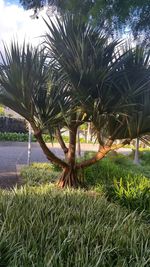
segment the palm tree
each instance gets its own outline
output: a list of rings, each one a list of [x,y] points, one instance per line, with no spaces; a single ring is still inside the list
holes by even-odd
[[[59,165],[63,171],[59,183],[60,187],[69,186],[78,186],[80,183],[78,173],[83,169],[95,163],[103,158],[109,151],[114,150],[127,144],[134,138],[150,132],[149,119],[150,111],[149,104],[150,94],[148,89],[150,80],[149,55],[142,48],[138,47],[134,49],[124,47],[123,43],[116,41],[111,41],[98,30],[90,26],[79,19],[77,20],[72,16],[66,16],[61,22],[56,17],[56,24],[47,21],[48,31],[45,38],[45,48],[41,51],[24,44],[20,48],[18,44],[12,43],[11,48],[5,48],[5,54],[0,69],[0,82],[1,86],[0,99],[1,103],[9,107],[21,115],[29,121],[33,129],[36,138],[48,159],[55,164]],[[94,127],[96,135],[100,145],[98,152],[90,159],[76,162],[76,140],[78,128],[85,122],[91,122]],[[43,140],[42,135],[44,131],[49,131],[51,137],[56,136],[65,154],[65,160],[63,160],[52,153],[48,148]],[[67,147],[61,135],[61,128],[65,126],[69,131],[69,146]],[[122,139],[120,145],[113,145],[116,139]]]

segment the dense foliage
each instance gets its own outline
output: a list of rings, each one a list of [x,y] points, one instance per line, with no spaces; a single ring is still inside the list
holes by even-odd
[[[103,28],[99,29],[82,20],[70,15],[66,15],[61,20],[57,16],[54,24],[53,21],[45,21],[48,31],[44,38],[44,48],[37,48],[33,49],[31,45],[25,43],[21,46],[16,42],[11,43],[10,48],[4,47],[5,55],[1,54],[2,60],[0,68],[0,102],[21,115],[30,123],[35,136],[48,160],[56,164],[62,168],[62,175],[59,183],[61,187],[70,186],[78,187],[81,182],[78,175],[80,169],[84,169],[100,160],[110,151],[130,143],[132,139],[142,136],[150,132],[150,93],[149,89],[150,81],[150,56],[149,52],[145,47],[137,46],[133,48],[120,41],[114,41],[104,34]],[[76,159],[76,142],[79,128],[83,123],[91,122],[96,137],[100,145],[97,153],[90,159],[79,163]],[[43,135],[45,132],[50,134],[51,139],[57,138],[64,153],[65,161],[53,153],[46,145]],[[65,144],[61,131],[63,127],[67,128],[69,132],[69,145]],[[119,145],[115,145],[115,139],[123,140]]]
[[[115,156],[109,157],[98,163],[94,167],[92,166],[85,171],[85,178],[90,188],[92,186],[95,191],[105,193],[109,200],[115,201],[119,202],[122,206],[126,206],[130,210],[135,210],[139,212],[143,211],[144,218],[150,222],[150,169],[149,164],[145,165],[144,159],[141,166],[137,166],[133,164],[133,160],[127,159],[125,156],[119,155]],[[148,152],[145,154],[149,154],[150,159],[150,153]]]
[[[30,9],[34,8],[35,12],[41,9],[47,3],[53,8],[58,10],[62,15],[67,12],[78,15],[80,14],[84,20],[89,20],[93,23],[99,26],[103,25],[107,32],[111,32],[113,36],[117,30],[119,35],[124,34],[126,28],[128,32],[131,30],[136,38],[146,41],[148,45],[149,43],[150,21],[149,15],[150,5],[150,1],[148,0],[143,1],[139,0],[133,0],[135,1],[127,0],[114,0],[116,1],[110,0],[106,1],[100,0],[82,0],[84,1],[76,0],[77,1],[71,0],[63,0],[65,1],[57,0],[50,0],[46,1],[36,0],[33,1],[29,0],[20,0],[20,4],[21,3],[25,9]]]

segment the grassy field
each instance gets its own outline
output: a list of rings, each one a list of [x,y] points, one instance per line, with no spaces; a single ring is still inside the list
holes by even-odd
[[[124,157],[124,156],[111,155],[96,165],[89,168],[84,173],[86,186],[89,190],[62,190],[57,188],[54,183],[58,177],[61,170],[49,164],[39,164],[35,163],[30,166],[23,169],[22,174],[24,186],[19,189],[15,189],[11,191],[0,191],[0,266],[7,267],[29,267],[33,266],[38,267],[150,267],[150,183],[149,154],[141,154],[141,166],[137,166],[133,165],[132,160]]]

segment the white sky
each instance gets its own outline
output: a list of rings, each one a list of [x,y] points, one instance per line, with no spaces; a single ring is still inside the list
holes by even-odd
[[[45,11],[41,11],[39,19],[31,19],[30,17],[33,13],[33,11],[26,11],[21,7],[16,4],[7,4],[9,3],[3,0],[0,0],[0,50],[2,51],[3,44],[2,42],[9,44],[10,40],[14,39],[18,39],[19,42],[21,42],[25,39],[31,42],[35,45],[37,45],[42,42],[40,41],[42,40],[40,36],[44,34],[47,30],[44,22],[42,18],[44,15],[46,18]]]

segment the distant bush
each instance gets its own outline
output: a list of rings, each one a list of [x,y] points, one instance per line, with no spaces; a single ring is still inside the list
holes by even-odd
[[[0,141],[10,141],[27,142],[28,140],[28,133],[24,133],[8,132],[0,132]],[[46,143],[51,143],[52,141],[49,135],[47,134],[43,134],[43,138]],[[67,143],[69,142],[69,137],[67,136],[63,136],[64,141]],[[36,142],[36,139],[33,134],[32,137],[32,142]],[[80,142],[82,143],[86,142],[84,140],[84,138],[80,138]],[[53,142],[57,142],[57,141],[54,137]]]
[[[1,131],[0,133],[0,141],[10,141],[14,142],[12,141],[23,142],[28,142],[28,133],[14,133],[8,132],[10,133],[6,132],[8,133],[4,132],[2,133]],[[51,142],[50,137],[48,135],[44,134],[43,137],[43,139],[47,142]],[[35,139],[34,135],[32,135],[32,142],[36,142],[36,137]]]
[[[3,132],[5,133],[0,132],[0,141],[12,141],[23,142],[27,142],[28,140],[28,134],[26,133],[9,133]],[[32,142],[35,142],[36,140],[34,136],[32,136]]]

